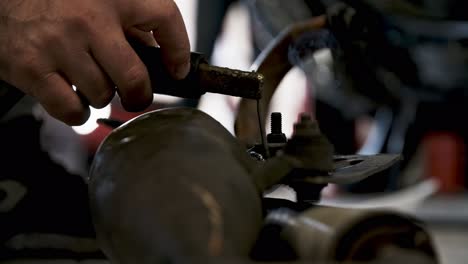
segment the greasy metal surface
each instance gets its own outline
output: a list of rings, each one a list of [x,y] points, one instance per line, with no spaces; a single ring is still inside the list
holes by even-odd
[[[299,157],[281,154],[266,161],[260,168],[255,171],[255,178],[257,181],[257,185],[266,188],[270,187],[276,183],[285,180],[290,183],[326,184],[330,183],[337,184],[348,184],[358,182],[364,179],[387,169],[396,163],[401,160],[401,155],[383,154],[369,156],[361,155],[345,155],[333,156],[333,165],[334,169],[327,173],[321,173],[317,170],[310,167]],[[301,169],[299,174],[296,173],[293,178],[284,178],[295,169]]]
[[[301,169],[307,169],[320,172],[328,172],[333,170],[333,161],[332,156],[334,151],[333,147],[326,137],[322,134],[316,121],[312,120],[310,116],[306,114],[302,114],[300,117],[300,121],[294,124],[294,131],[292,137],[287,143],[284,149],[284,153],[301,161]]]
[[[334,156],[334,170],[327,175],[321,175],[307,178],[306,181],[316,183],[318,184],[323,183],[346,184],[357,182],[384,170],[387,169],[402,159],[401,155],[391,154],[379,154],[377,155],[346,155]]]
[[[303,181],[305,177],[319,173],[326,174],[333,170],[333,147],[328,141],[325,136],[321,134],[320,130],[316,121],[306,114],[302,114],[299,121],[294,124],[294,131],[291,139],[286,142],[280,143],[268,143],[268,148],[272,154],[254,173],[257,185],[261,189],[266,189],[279,182],[285,183],[294,189],[299,197],[303,194],[302,189],[307,193],[316,193],[315,197],[319,197],[320,191],[317,191],[317,186],[309,186],[310,183]],[[276,126],[276,132],[282,132]]]
[[[318,185],[325,185],[329,183],[344,184],[355,183],[380,172],[392,166],[401,159],[401,155],[384,154],[367,156],[363,155],[346,155],[334,156],[333,146],[329,142],[326,137],[321,134],[319,127],[316,121],[311,119],[310,115],[302,114],[298,122],[294,124],[294,132],[290,139],[284,143],[276,143],[268,144],[268,147],[273,155],[259,166],[254,172],[255,178],[260,189],[266,189],[279,182],[286,184],[293,188],[298,195],[314,192],[319,196],[321,187],[317,189]]]
[[[90,202],[99,240],[107,256],[120,263],[162,263],[167,260],[173,263],[191,263],[187,259],[193,257],[223,257],[237,256],[246,258],[255,241],[261,222],[260,194],[250,173],[257,164],[247,153],[241,144],[218,122],[200,110],[184,108],[158,111],[145,114],[125,124],[112,132],[103,143],[97,152],[90,174],[89,188]]]
[[[299,186],[302,192],[316,192],[319,198],[321,188],[328,183],[352,183],[377,173],[391,166],[400,159],[399,155],[353,156],[332,156],[333,149],[323,141],[317,126],[309,119],[302,118],[291,140],[272,156],[256,160],[249,156],[241,143],[255,143],[260,141],[256,104],[255,100],[242,100],[235,126],[239,141],[233,137],[215,120],[199,111],[191,109],[175,109],[153,112],[142,116],[115,130],[106,140],[98,152],[91,172],[90,189],[91,203],[99,238],[107,255],[113,260],[120,263],[253,263],[249,256],[259,233],[262,213],[260,194],[267,188],[279,183]],[[211,91],[257,99],[263,96],[260,101],[261,123],[265,120],[265,111],[278,84],[292,66],[288,59],[290,44],[304,33],[325,28],[326,18],[322,16],[293,26],[282,33],[260,57],[252,67],[257,73],[239,72],[210,66],[199,60],[197,78],[192,71],[188,77],[190,81],[183,84],[184,93],[190,96]],[[344,212],[338,209],[325,220],[307,215],[306,228],[288,238],[292,245],[298,238],[301,246],[309,246],[314,243],[326,247],[316,254],[318,263],[320,254],[326,254],[338,246],[313,235],[301,239],[316,223],[333,227],[327,220],[342,220],[340,230],[348,228],[353,229],[355,222],[340,215]],[[355,241],[363,247],[372,246],[364,233],[364,239],[353,237],[345,243],[350,251]],[[313,253],[296,246],[298,256]],[[393,232],[381,232],[385,238],[394,239]],[[286,261],[277,263],[301,263],[302,259],[296,261]],[[299,202],[304,201],[303,196],[298,196]],[[264,81],[264,91],[259,89]],[[430,260],[419,263],[434,263]],[[412,259],[405,256],[402,260]]]
[[[407,257],[412,256],[424,263],[437,263],[437,257],[430,236],[419,222],[407,216],[383,209],[373,210],[352,209],[318,206],[314,206],[300,213],[285,209],[281,209],[274,211],[267,216],[266,221],[282,226],[281,238],[287,240],[295,250],[300,258],[314,262],[329,262],[348,263],[352,261],[363,262],[368,261],[380,263],[385,263],[389,256],[393,254],[402,257],[402,261]],[[410,262],[395,262],[399,263],[408,263]]]
[[[116,263],[206,263],[224,263],[227,259],[235,263],[257,263],[249,257],[261,231],[262,211],[260,196],[265,189],[283,181],[319,186],[329,182],[339,183],[356,181],[389,167],[399,159],[399,155],[359,156],[335,156],[329,170],[333,170],[329,175],[317,176],[317,169],[307,161],[308,152],[277,152],[275,157],[262,161],[257,161],[250,156],[241,143],[214,119],[198,110],[181,108],[161,110],[145,114],[115,129],[101,146],[96,155],[90,175],[89,189],[92,212],[99,240],[107,256]],[[382,227],[386,222],[367,232],[359,233],[362,226],[369,227],[371,223],[359,226],[354,218],[349,216],[361,215],[368,220],[370,213],[361,214],[360,211],[334,209],[326,218],[309,211],[286,221],[285,230],[293,230],[283,236],[291,244],[300,258],[296,261],[290,260],[276,263],[299,263],[307,259],[318,263],[349,259],[334,258],[342,251],[333,251],[344,244],[349,256],[358,256],[368,248],[377,252],[384,246],[373,248],[374,241],[397,244],[396,237],[411,236],[416,224],[408,220],[411,229],[393,231]],[[304,115],[295,128],[296,137],[304,138],[320,134],[317,125]],[[403,252],[397,251],[401,260],[409,260],[420,248],[411,247]],[[321,225],[333,231],[319,236],[310,234],[318,230]],[[312,150],[318,141],[300,141]],[[319,152],[325,156],[331,155],[331,151]],[[434,263],[432,258],[419,263]],[[298,142],[285,143],[297,147]],[[378,231],[377,235],[370,236],[366,234],[374,232]],[[399,217],[388,212],[389,217]],[[354,242],[359,243],[359,247],[354,248]],[[299,225],[287,225],[296,221]],[[314,172],[310,178],[308,172]],[[303,169],[291,174],[296,169]],[[432,250],[429,242],[428,250]],[[292,180],[288,177],[298,177]]]

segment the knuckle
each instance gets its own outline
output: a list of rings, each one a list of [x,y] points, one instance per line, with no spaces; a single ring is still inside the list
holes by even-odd
[[[128,93],[133,94],[134,92],[145,88],[146,85],[148,80],[148,75],[146,69],[141,65],[137,64],[128,68],[128,69],[123,75],[123,87],[120,88],[122,88],[124,93]]]
[[[89,32],[93,28],[92,26],[89,18],[93,16],[90,15],[79,15],[68,18],[67,25],[67,29],[69,30],[73,30],[70,32],[81,32],[79,33],[85,32]]]
[[[48,29],[46,30],[42,30],[40,38],[37,42],[39,43],[37,45],[42,48],[46,49],[50,49],[52,47],[58,47],[62,44],[64,37],[63,33],[59,30]]]
[[[41,81],[48,72],[51,71],[50,63],[50,59],[45,56],[37,49],[33,47],[25,48],[27,47],[17,47],[13,50],[15,53],[15,62],[14,66],[13,75],[21,78],[28,79],[34,81]]]
[[[48,21],[36,26],[34,29],[28,28],[25,33],[23,37],[25,41],[27,41],[29,47],[32,47],[43,52],[46,51],[50,51],[54,49],[58,48],[58,43],[61,43],[63,40],[66,32],[61,23],[57,25],[51,22],[52,21]]]
[[[46,81],[49,75],[48,73],[49,69],[46,65],[45,61],[41,61],[41,58],[34,54],[28,54],[30,55],[25,55],[18,59],[16,69],[13,75],[17,78],[21,78],[27,81],[35,86],[39,85]]]
[[[35,78],[35,85],[30,88],[31,95],[34,97],[41,98],[48,94],[49,84],[49,80],[53,77],[55,73],[51,72],[47,73],[39,73],[37,74],[37,78]]]

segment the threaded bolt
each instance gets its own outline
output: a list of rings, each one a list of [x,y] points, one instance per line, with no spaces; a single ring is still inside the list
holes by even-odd
[[[282,132],[282,114],[279,112],[273,112],[271,115],[271,133],[276,134],[281,134]]]

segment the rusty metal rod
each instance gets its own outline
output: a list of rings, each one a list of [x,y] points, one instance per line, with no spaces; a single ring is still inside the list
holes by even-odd
[[[160,49],[156,47],[151,47],[136,43],[131,43],[134,49],[147,68],[152,85],[153,92],[157,94],[163,94],[186,98],[198,98],[207,92],[223,94],[251,99],[260,99],[262,94],[263,76],[259,73],[243,71],[209,65],[201,53],[191,53],[191,68],[187,77],[181,80],[176,80],[172,78],[164,66]],[[7,113],[24,95],[22,91],[5,82],[0,80],[0,117]]]

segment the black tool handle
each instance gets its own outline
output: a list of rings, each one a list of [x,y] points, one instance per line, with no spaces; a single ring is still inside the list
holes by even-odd
[[[169,73],[163,63],[162,54],[160,48],[152,47],[137,43],[130,43],[140,58],[147,68],[152,86],[153,93],[160,94],[170,95],[185,98],[198,98],[206,92],[200,84],[200,75],[198,71],[200,64],[207,64],[207,62],[202,54],[193,52],[191,53],[190,72],[183,80],[175,80]]]
[[[154,47],[150,47],[137,43],[131,43],[134,49],[147,68],[151,80],[153,92],[159,94],[163,94],[186,98],[197,98],[206,92],[201,89],[199,84],[198,75],[196,72],[200,63],[206,63],[204,57],[198,53],[191,53],[191,68],[190,72],[186,78],[182,80],[174,80],[170,75],[163,64],[161,49]],[[6,114],[25,94],[20,90],[6,82],[0,80],[0,117]]]

